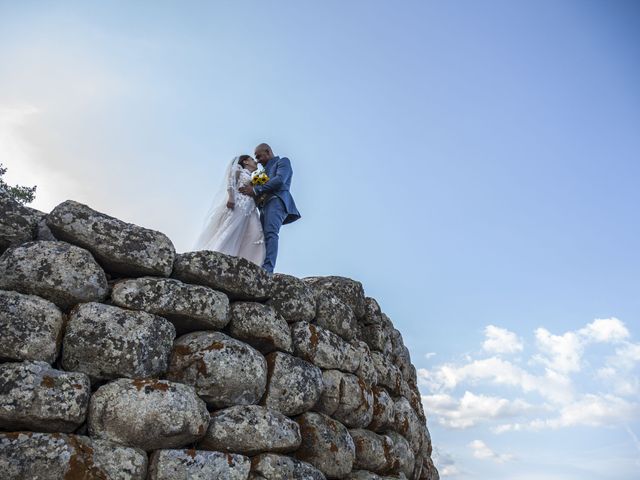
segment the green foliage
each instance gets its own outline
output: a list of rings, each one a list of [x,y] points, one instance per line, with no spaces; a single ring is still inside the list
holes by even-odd
[[[7,169],[0,162],[0,193],[4,192],[17,201],[22,204],[31,203],[35,198],[35,193],[37,186],[30,187],[18,186],[11,186],[7,185],[3,178],[2,178],[7,171]]]

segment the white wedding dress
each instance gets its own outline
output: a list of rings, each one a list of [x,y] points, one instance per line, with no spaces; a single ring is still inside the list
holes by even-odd
[[[205,220],[203,230],[196,243],[195,250],[212,250],[234,256],[242,257],[258,265],[262,266],[265,256],[265,249],[263,232],[255,202],[253,198],[238,191],[239,187],[251,183],[251,172],[239,165],[237,156],[227,170],[226,188],[216,198]],[[227,200],[229,196],[236,203],[233,209],[227,208]]]

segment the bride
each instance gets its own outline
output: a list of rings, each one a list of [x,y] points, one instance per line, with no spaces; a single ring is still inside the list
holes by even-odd
[[[242,155],[234,158],[228,167],[225,176],[225,184],[215,199],[205,219],[203,230],[196,243],[195,250],[212,250],[234,256],[242,257],[258,265],[262,265],[265,257],[265,249],[263,232],[254,198],[241,193],[237,190],[242,186],[251,184],[251,175],[257,168],[257,162],[249,155]]]

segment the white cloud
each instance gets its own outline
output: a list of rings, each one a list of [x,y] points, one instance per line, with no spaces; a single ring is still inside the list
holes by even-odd
[[[437,416],[437,422],[449,428],[460,429],[472,427],[480,423],[498,419],[504,419],[521,416],[530,412],[534,407],[525,401],[518,399],[512,401],[504,398],[474,394],[467,390],[462,397],[458,400],[451,396],[446,394],[426,395],[422,396],[422,401],[426,411]]]
[[[488,325],[485,329],[485,335],[486,339],[483,344],[483,349],[488,352],[493,353],[515,353],[523,350],[523,344],[516,334],[508,330],[492,325]]]
[[[550,369],[560,373],[566,374],[571,372],[575,372],[580,370],[583,345],[579,336],[573,332],[568,332],[562,335],[554,335],[544,328],[538,328],[535,332],[536,342],[537,346],[541,353],[534,356],[534,360],[538,361]]]
[[[467,445],[471,448],[473,456],[478,459],[485,460],[492,460],[498,463],[504,463],[513,459],[513,455],[507,454],[498,454],[488,447],[486,443],[481,440],[475,440],[471,442]]]
[[[630,336],[629,332],[623,322],[614,317],[606,319],[596,319],[585,327],[579,330],[579,334],[589,341],[605,343],[616,342],[626,339]]]

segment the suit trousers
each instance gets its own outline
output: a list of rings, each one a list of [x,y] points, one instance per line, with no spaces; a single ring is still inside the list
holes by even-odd
[[[264,269],[271,273],[273,273],[275,267],[278,251],[279,231],[287,215],[285,206],[281,199],[275,196],[267,201],[260,213],[260,218],[263,230],[264,236],[266,254],[263,266]]]

